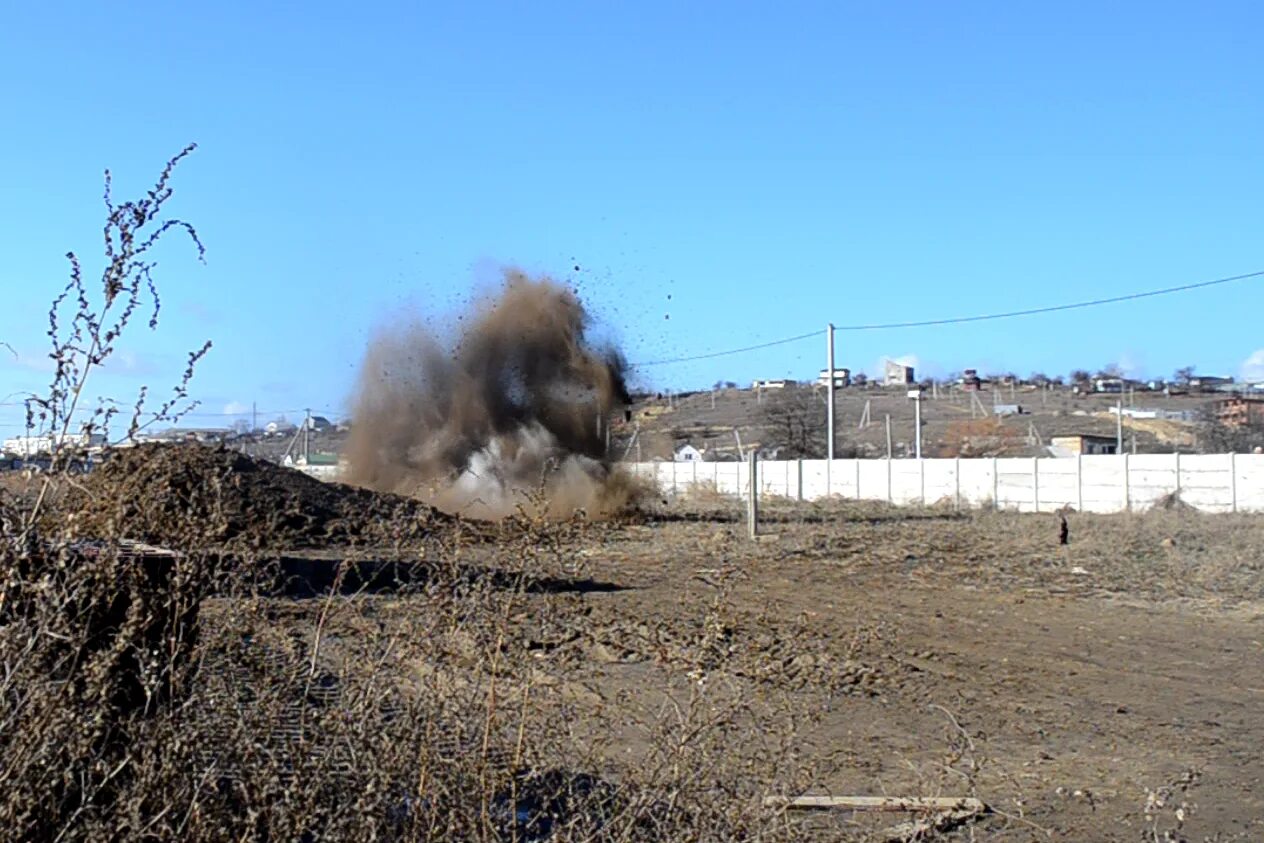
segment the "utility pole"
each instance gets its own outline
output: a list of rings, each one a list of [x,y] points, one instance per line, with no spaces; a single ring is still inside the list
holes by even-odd
[[[887,458],[889,461],[892,457],[892,440],[891,423],[890,414],[885,415],[886,435],[886,442]]]
[[[827,459],[833,461],[835,452],[835,370],[834,327],[833,323],[829,323],[827,329]]]
[[[311,411],[308,407],[305,411],[305,416],[303,432],[304,463],[308,465],[310,458],[310,441],[311,419]]]

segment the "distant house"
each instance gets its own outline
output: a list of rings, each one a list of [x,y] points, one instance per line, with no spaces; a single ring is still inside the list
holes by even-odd
[[[1125,390],[1125,383],[1124,379],[1116,377],[1100,377],[1093,380],[1092,384],[1093,392],[1101,394],[1122,394]]]
[[[851,374],[849,368],[835,368],[833,372],[835,389],[845,388],[851,385]],[[817,382],[820,386],[829,386],[829,369],[823,369],[819,371]]]
[[[310,416],[306,421],[308,429],[317,432],[325,432],[333,429],[334,425],[326,418],[322,416]]]
[[[703,452],[690,444],[685,444],[676,450],[674,456],[674,461],[679,462],[700,462],[704,460]]]
[[[1233,377],[1225,377],[1202,375],[1197,375],[1189,379],[1188,384],[1189,389],[1193,391],[1212,392],[1228,387],[1232,387],[1235,381]]]
[[[1215,403],[1214,410],[1216,417],[1220,423],[1226,427],[1233,428],[1264,426],[1264,399],[1235,396],[1235,397],[1223,399]]]
[[[265,434],[269,436],[286,435],[292,433],[297,430],[297,426],[291,423],[281,420],[268,423],[264,429]]]
[[[773,389],[783,389],[787,387],[788,381],[784,379],[757,379],[752,382],[752,389],[758,390]]]
[[[1076,434],[1050,437],[1050,451],[1056,456],[1099,455],[1118,453],[1116,437],[1087,434]]]
[[[884,363],[884,371],[883,386],[906,386],[915,383],[913,366],[908,366],[887,359]]]
[[[162,440],[172,442],[182,442],[213,443],[226,441],[233,436],[233,430],[222,428],[177,428],[169,429],[160,434]]]
[[[965,369],[958,382],[961,387],[964,391],[973,391],[978,392],[981,388],[982,382],[978,374],[976,369]]]
[[[13,456],[26,458],[54,454],[60,447],[77,448],[99,448],[105,444],[105,435],[97,433],[81,434],[22,436],[5,439],[0,447],[0,451]]]

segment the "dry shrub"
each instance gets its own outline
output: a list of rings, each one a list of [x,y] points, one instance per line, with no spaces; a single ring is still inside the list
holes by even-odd
[[[722,588],[697,627],[677,639],[675,655],[654,668],[663,693],[657,705],[629,719],[584,680],[582,650],[590,587],[574,549],[596,527],[581,517],[549,522],[532,503],[473,543],[463,524],[401,499],[324,487],[223,451],[134,448],[82,483],[72,475],[73,453],[67,447],[27,496],[0,498],[0,822],[13,839],[94,840],[771,840],[800,838],[784,818],[761,807],[766,792],[797,793],[816,777],[796,754],[801,730],[822,707],[817,697],[749,690],[734,677],[751,670]],[[57,371],[35,426],[66,434],[89,375],[109,355],[131,312],[155,290],[142,254],[165,231],[192,228],[160,217],[171,171],[183,154],[170,162],[146,200],[109,207],[105,274],[98,298],[90,296],[74,259],[68,299],[78,307],[69,323],[51,317]],[[321,567],[331,575],[295,598],[274,574],[288,562],[278,545],[327,543],[340,542],[296,575]],[[178,387],[150,419],[177,418],[198,351]],[[108,426],[112,405],[102,405],[85,432]],[[141,395],[128,433],[143,427]],[[365,576],[388,562],[389,578]],[[616,736],[635,734],[635,753]],[[123,319],[107,318],[121,301]]]

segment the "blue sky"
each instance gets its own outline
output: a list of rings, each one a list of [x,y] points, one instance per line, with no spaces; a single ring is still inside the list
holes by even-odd
[[[172,210],[197,225],[208,248],[205,267],[174,239],[162,251],[163,324],[155,335],[138,335],[96,386],[100,394],[129,395],[143,382],[157,388],[177,378],[185,352],[209,337],[216,345],[194,381],[208,425],[255,400],[261,410],[344,408],[363,350],[375,327],[406,316],[443,321],[511,264],[575,283],[609,336],[635,361],[705,354],[839,324],[965,315],[1127,293],[1264,269],[1264,54],[1257,48],[1264,10],[1258,3],[642,3],[77,4],[11,4],[0,38],[0,337],[18,352],[0,351],[0,400],[43,383],[45,314],[73,248],[98,269],[101,171],[112,167],[120,197],[145,189],[164,160],[191,140],[201,147],[179,170]],[[838,335],[838,364],[872,371],[883,356],[912,356],[929,373],[963,369],[1063,372],[1116,362],[1139,374],[1164,376],[1180,365],[1237,376],[1251,355],[1264,370],[1264,279],[1125,305],[978,325]],[[647,386],[678,389],[762,377],[810,378],[823,364],[824,336],[758,352],[641,370]],[[10,433],[19,413],[0,405],[0,432]]]

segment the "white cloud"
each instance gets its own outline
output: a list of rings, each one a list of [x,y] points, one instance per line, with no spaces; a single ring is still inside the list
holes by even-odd
[[[251,412],[251,407],[243,402],[237,401],[230,401],[224,407],[222,412],[226,415],[244,415]]]
[[[1240,373],[1243,380],[1252,381],[1264,381],[1264,347],[1255,351],[1245,359],[1241,365]]]

